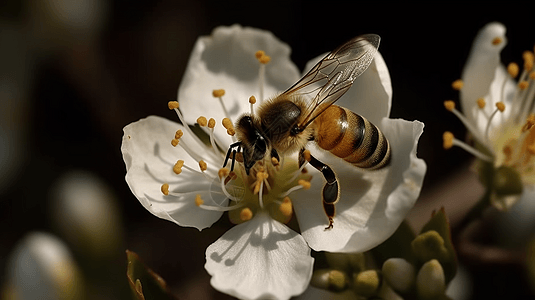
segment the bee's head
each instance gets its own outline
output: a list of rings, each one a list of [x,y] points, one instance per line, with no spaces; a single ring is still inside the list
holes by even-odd
[[[255,165],[256,161],[263,159],[266,154],[266,151],[268,147],[268,140],[264,138],[261,132],[254,123],[252,116],[248,115],[243,115],[239,120],[237,124],[237,128],[238,138],[242,145],[243,151],[244,166],[247,174],[249,174],[249,170]]]

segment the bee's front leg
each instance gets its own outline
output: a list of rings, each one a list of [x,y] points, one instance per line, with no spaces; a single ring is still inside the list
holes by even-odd
[[[305,160],[309,162],[316,169],[321,172],[327,182],[324,186],[322,193],[323,204],[324,210],[329,220],[329,225],[325,229],[333,228],[333,220],[335,213],[335,208],[334,204],[338,202],[340,198],[340,191],[337,177],[334,171],[327,165],[318,160],[311,155],[309,151],[303,148],[299,153],[299,163],[301,167]]]

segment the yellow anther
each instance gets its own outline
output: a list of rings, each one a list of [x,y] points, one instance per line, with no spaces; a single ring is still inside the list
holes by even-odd
[[[256,102],[256,98],[253,96],[252,95],[249,99],[249,103],[251,104],[255,104]]]
[[[311,154],[309,150],[308,149],[304,151],[303,154],[305,160],[309,162],[311,161]]]
[[[199,166],[202,172],[206,171],[207,169],[207,163],[202,160],[199,161]]]
[[[236,153],[234,156],[234,158],[237,162],[242,163],[244,162],[243,158],[243,154],[240,152],[241,153]]]
[[[530,51],[524,51],[522,57],[523,55],[524,63],[524,69],[528,71],[529,71],[533,68],[534,60],[535,60],[534,53]]]
[[[259,57],[259,62],[262,64],[266,64],[270,62],[271,58],[270,56],[266,55],[262,56],[260,59]]]
[[[477,104],[480,109],[483,109],[485,107],[486,103],[484,99],[485,98],[480,98],[477,100]]]
[[[259,59],[266,54],[265,53],[265,52],[261,50],[259,50],[255,53],[255,57],[258,59]]]
[[[173,147],[176,147],[178,145],[179,141],[179,139],[175,139],[177,138],[173,139],[172,139],[171,143]]]
[[[177,139],[177,140],[181,138],[183,135],[183,131],[179,129],[179,131],[178,129],[175,133],[175,139]]]
[[[307,190],[311,187],[311,183],[310,182],[303,179],[300,179],[298,182],[298,184],[302,186],[305,190]]]
[[[218,175],[220,179],[225,178],[229,175],[230,172],[229,169],[225,168],[221,168],[218,172]]]
[[[165,184],[162,184],[161,188],[161,192],[165,195],[168,195],[169,193],[169,184],[167,183],[163,183]]]
[[[529,78],[533,80],[535,80],[535,71],[533,71],[529,73]]]
[[[447,131],[443,133],[443,145],[444,149],[450,149],[453,145],[454,136],[451,132]]]
[[[168,103],[168,107],[170,110],[175,109],[176,109],[180,106],[179,105],[178,101],[169,101]]]
[[[222,121],[222,125],[228,130],[229,128],[233,128],[233,125],[230,119],[228,118],[224,118]]]
[[[218,98],[224,96],[225,92],[225,90],[223,89],[217,89],[212,91],[214,92],[212,93],[213,97]]]
[[[277,166],[279,165],[279,162],[277,158],[273,157],[271,159],[272,165]]]
[[[524,90],[528,88],[529,84],[527,81],[520,81],[518,84],[518,86],[520,90]]]
[[[195,197],[195,202],[196,206],[200,206],[204,204],[204,200],[201,198],[200,194],[197,194]]]
[[[182,160],[178,160],[173,167],[173,172],[176,174],[180,174],[182,172],[182,168],[184,164],[184,161]]]
[[[240,218],[242,221],[246,221],[250,220],[253,216],[253,215],[252,211],[248,208],[243,208],[240,212]]]
[[[501,37],[496,37],[492,40],[492,44],[496,46],[497,45],[501,44],[503,40],[502,39]]]
[[[229,128],[228,130],[227,128],[227,134],[231,136],[234,136],[236,132],[235,131],[233,128]]]
[[[449,111],[453,111],[455,108],[455,102],[451,100],[446,100],[445,102],[444,100],[444,105],[447,110]]]
[[[505,109],[505,104],[502,102],[497,102],[496,105],[497,109],[501,112],[503,112]]]
[[[236,180],[238,177],[239,176],[235,173],[237,172],[232,171],[229,173],[229,177],[233,180]]]
[[[462,80],[460,79],[453,81],[452,83],[452,87],[453,89],[458,91],[461,90],[464,84]]]
[[[513,62],[508,64],[507,70],[509,74],[512,78],[516,78],[518,76],[519,70],[519,65]]]
[[[215,127],[216,123],[215,119],[211,118],[210,118],[208,122],[208,127],[213,129]]]
[[[526,122],[522,128],[522,132],[524,132],[531,129],[534,124],[535,126],[535,114],[531,114],[527,117]]]
[[[199,126],[203,127],[207,126],[208,121],[207,121],[206,117],[202,116],[200,116],[197,120],[197,124],[198,122]]]
[[[283,200],[283,202],[279,207],[280,212],[285,216],[287,217],[291,216],[293,212],[292,205],[290,198],[286,196]]]

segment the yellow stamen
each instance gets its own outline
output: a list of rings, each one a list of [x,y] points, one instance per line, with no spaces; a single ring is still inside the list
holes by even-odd
[[[455,102],[451,100],[446,100],[448,101],[444,101],[444,105],[447,110],[449,111],[453,111],[455,108]]]
[[[453,142],[454,136],[451,132],[447,131],[443,133],[443,145],[444,149],[449,149],[453,146]]]
[[[228,176],[230,172],[229,169],[225,168],[221,168],[218,172],[218,175],[220,179],[224,178]]]
[[[255,57],[258,59],[259,59],[266,54],[265,53],[265,52],[261,50],[259,50],[255,53]]]
[[[253,215],[252,211],[248,208],[243,208],[240,212],[240,219],[243,221],[247,221],[251,219]]]
[[[480,98],[477,100],[477,104],[480,109],[483,109],[485,107],[486,103],[484,99],[485,98]]]
[[[503,40],[502,39],[501,37],[495,37],[492,41],[492,45],[496,45],[494,46],[501,44]]]
[[[184,164],[184,161],[182,160],[178,160],[173,167],[173,172],[176,174],[180,174],[182,172],[182,168]]]
[[[259,62],[262,64],[266,64],[270,62],[271,58],[270,56],[266,55],[262,56],[260,59],[259,57]]]
[[[199,126],[203,127],[207,126],[208,122],[206,118],[207,117],[201,116],[197,119],[197,124],[198,122]]]
[[[217,98],[221,97],[225,94],[225,90],[223,89],[217,89],[212,91],[214,92],[212,93],[213,97]]]
[[[225,118],[222,120],[222,124],[226,129],[233,128],[233,125],[230,119],[229,118]]]
[[[311,183],[310,182],[303,179],[300,179],[297,183],[303,187],[303,189],[307,190],[311,187]]]
[[[168,195],[169,193],[169,184],[167,183],[163,183],[165,184],[162,184],[161,188],[161,192],[165,195]]]
[[[464,84],[462,80],[460,79],[453,81],[452,83],[452,87],[453,89],[458,91],[461,90]]]
[[[507,70],[509,74],[512,78],[516,78],[518,76],[519,70],[519,65],[513,62],[508,65]]]
[[[524,132],[531,129],[534,124],[535,126],[535,114],[530,114],[526,120],[526,122],[522,128],[522,132]]]
[[[496,105],[497,109],[501,112],[503,112],[505,109],[505,104],[502,102],[497,102]]]
[[[183,131],[179,129],[179,130],[176,131],[175,135],[175,139],[177,139],[177,140],[181,138],[183,135]]]
[[[195,198],[195,202],[196,206],[200,206],[204,204],[204,200],[201,198],[200,194],[197,194]]]
[[[175,109],[176,109],[180,106],[179,105],[178,101],[169,101],[168,103],[168,107],[170,110]]]
[[[283,215],[287,217],[291,216],[293,212],[292,205],[290,198],[287,195],[285,198],[284,196],[283,202],[279,207],[279,209]]]
[[[199,166],[202,172],[206,171],[207,169],[207,163],[202,160],[199,161]]]
[[[234,136],[235,132],[233,125],[230,119],[229,118],[225,118],[222,120],[222,124],[227,130],[227,134]]]
[[[179,141],[179,139],[176,139],[176,138],[172,140],[171,143],[173,147],[176,147],[178,145]]]
[[[216,123],[215,120],[216,119],[210,118],[208,122],[208,127],[210,128],[214,128]]]
[[[528,71],[529,71],[533,68],[534,60],[535,60],[534,53],[530,51],[524,51],[522,57],[523,55],[524,63],[524,69]]]
[[[306,161],[310,162],[311,160],[311,154],[309,150],[308,149],[304,151],[303,154],[304,157]]]
[[[249,103],[251,104],[255,104],[256,102],[256,98],[253,96],[252,95],[249,99]]]
[[[529,87],[529,83],[526,81],[522,81],[518,83],[518,86],[520,90],[524,90],[527,89],[528,85]]]
[[[272,156],[271,161],[273,166],[278,166],[279,164],[279,162],[277,158],[273,157]]]

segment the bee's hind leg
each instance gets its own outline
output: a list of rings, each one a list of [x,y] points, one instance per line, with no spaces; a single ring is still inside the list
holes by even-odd
[[[327,182],[324,186],[322,193],[323,204],[324,210],[329,220],[329,225],[325,229],[333,228],[333,220],[335,213],[335,208],[334,204],[338,202],[340,198],[340,190],[337,177],[334,171],[327,165],[318,160],[310,154],[310,152],[304,149],[299,152],[299,165],[301,166],[306,160],[316,169],[321,172]]]

